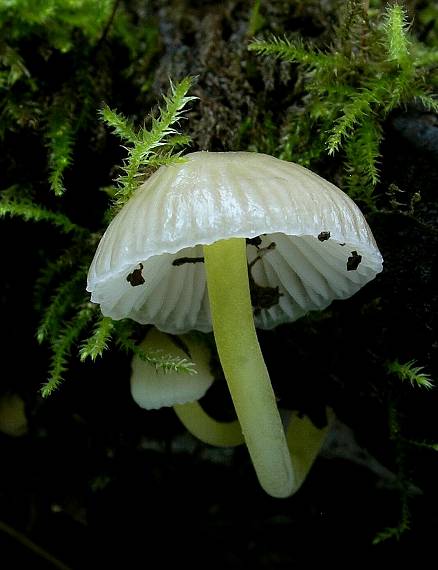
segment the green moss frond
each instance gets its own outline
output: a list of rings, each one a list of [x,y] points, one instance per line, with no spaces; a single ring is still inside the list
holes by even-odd
[[[48,339],[56,343],[57,336],[61,328],[66,316],[78,303],[78,291],[82,295],[82,291],[85,287],[86,273],[83,267],[72,276],[64,280],[57,288],[44,312],[43,317],[37,329],[37,340],[41,343]]]
[[[332,154],[339,149],[344,139],[348,138],[352,136],[354,127],[359,124],[365,119],[373,115],[372,106],[373,103],[377,103],[378,99],[377,94],[372,90],[368,89],[364,89],[357,93],[352,99],[345,104],[343,113],[336,121],[335,125],[331,130],[326,145],[329,154]]]
[[[152,117],[152,126],[149,130],[143,127],[140,132],[144,150],[145,153],[149,154],[158,147],[166,144],[174,136],[179,134],[173,125],[177,125],[181,119],[186,106],[191,101],[196,99],[196,97],[187,95],[193,83],[193,78],[187,77],[174,86],[171,81],[169,95],[163,97],[165,106],[159,109],[159,118]]]
[[[43,311],[44,301],[48,291],[50,291],[53,281],[61,274],[65,274],[71,270],[73,261],[69,251],[54,261],[49,261],[41,270],[38,277],[35,282],[34,289],[34,300],[35,308],[39,311]]]
[[[413,68],[406,70],[402,70],[394,76],[383,79],[379,82],[381,91],[380,100],[381,114],[383,119],[395,108],[403,106],[407,103],[414,100],[417,89],[416,79],[413,74]]]
[[[337,52],[328,54],[322,53],[309,44],[307,44],[300,38],[289,39],[285,37],[283,38],[273,35],[269,39],[255,39],[248,45],[248,49],[254,52],[258,55],[267,56],[280,59],[287,62],[293,62],[316,68],[331,68],[336,69],[342,66],[345,62],[343,56]]]
[[[251,7],[249,18],[247,30],[247,36],[252,37],[263,27],[265,20],[260,12],[260,0],[254,0],[252,8]]]
[[[380,543],[391,539],[400,540],[403,534],[410,530],[411,526],[411,517],[409,507],[407,501],[402,503],[400,522],[396,526],[392,527],[388,527],[378,533],[373,540],[373,544],[375,545]]]
[[[408,444],[415,447],[420,448],[431,450],[437,453],[438,449],[438,443],[434,443],[425,441],[419,441],[410,439],[406,439],[403,441]]]
[[[57,337],[56,341],[52,345],[52,354],[48,379],[41,389],[41,393],[43,397],[48,397],[58,388],[64,380],[65,374],[68,368],[68,364],[72,349],[76,344],[82,333],[92,319],[96,309],[91,303],[86,303],[76,314],[72,319],[65,324]]]
[[[428,112],[437,113],[438,115],[438,99],[433,96],[422,93],[419,93],[416,97],[417,101],[419,101],[425,110],[430,111]]]
[[[379,124],[371,120],[363,123],[357,131],[354,143],[355,148],[354,159],[357,165],[361,164],[363,176],[369,186],[375,186],[379,181],[380,176],[378,166],[378,162],[380,155],[380,145],[382,137],[382,130]]]
[[[345,167],[347,172],[346,181],[349,195],[354,199],[360,200],[366,203],[371,210],[373,206],[373,200],[372,196],[374,189],[379,181],[379,169],[380,145],[382,137],[382,132],[378,123],[371,120],[367,120],[356,131],[355,136],[350,138],[344,145],[346,159],[346,163]]]
[[[108,105],[105,104],[100,111],[100,115],[103,121],[109,126],[110,126],[114,134],[118,136],[121,140],[128,143],[135,144],[139,141],[139,137],[133,126],[132,122],[121,113],[111,109]]]
[[[414,54],[413,65],[418,68],[433,68],[438,66],[438,49],[431,50],[423,46],[422,44],[416,43],[413,47]]]
[[[60,196],[65,192],[63,181],[64,171],[71,165],[72,159],[74,140],[74,132],[70,115],[68,102],[64,102],[58,105],[54,105],[48,119],[48,128],[46,134],[47,144],[49,151],[49,181],[51,189],[55,195]]]
[[[430,389],[434,387],[434,383],[431,379],[429,374],[423,372],[424,367],[416,366],[416,360],[411,360],[405,363],[400,363],[397,359],[388,363],[387,366],[388,371],[396,376],[403,381],[408,381],[413,386],[418,386],[423,388]]]
[[[121,1],[117,7],[117,11],[113,20],[111,28],[111,36],[115,38],[125,46],[129,50],[131,65],[128,73],[131,75],[135,70],[139,73],[139,58],[146,58],[148,61],[157,53],[159,40],[159,33],[153,22],[149,19],[143,22],[142,28],[140,30],[137,22],[132,17],[132,13],[128,13],[123,10],[123,5]]]
[[[46,34],[52,45],[62,52],[68,51],[74,47],[73,35],[78,29],[90,42],[98,41],[113,8],[114,0],[66,0],[62,1],[56,0],[9,0],[0,4],[0,27],[11,27],[15,37],[28,36],[33,33],[42,33]]]
[[[403,67],[410,64],[410,54],[411,42],[408,34],[409,26],[406,13],[402,6],[397,4],[388,7],[386,11],[382,27],[384,43],[390,61],[396,62]]]
[[[166,372],[173,372],[187,374],[196,374],[197,372],[195,364],[189,360],[185,358],[168,354],[163,351],[150,351],[146,352],[132,339],[129,324],[123,321],[116,324],[116,335],[115,340],[119,347],[129,354],[138,356],[142,360],[156,369]]]
[[[0,217],[19,217],[28,222],[33,221],[38,222],[42,221],[49,222],[57,227],[64,233],[75,233],[84,234],[88,232],[85,229],[72,222],[67,216],[59,212],[55,212],[37,204],[29,198],[21,194],[23,193],[17,191],[17,187],[14,186],[2,191],[0,201]]]
[[[104,351],[108,348],[114,329],[114,321],[109,317],[100,316],[100,317],[94,328],[92,335],[84,341],[80,349],[80,359],[82,362],[89,358],[93,361],[102,356]]]
[[[188,135],[178,133],[169,137],[166,142],[163,146],[164,151],[172,153],[176,148],[185,147],[189,145],[191,141],[191,137]]]
[[[5,44],[0,44],[0,88],[11,88],[16,82],[22,78],[29,78],[30,74],[23,60],[18,51]]]
[[[334,26],[332,44],[319,47],[299,38],[289,39],[272,36],[267,39],[257,39],[249,43],[248,49],[258,54],[294,63],[297,76],[293,90],[294,106],[301,111],[294,113],[294,120],[287,119],[281,127],[281,140],[277,150],[282,158],[300,162],[311,167],[325,156],[341,151],[339,156],[344,174],[339,175],[348,183],[348,190],[358,199],[372,207],[374,200],[372,190],[378,180],[381,134],[381,126],[392,110],[416,100],[420,100],[425,108],[435,112],[438,106],[432,94],[433,67],[438,61],[437,52],[412,39],[410,35],[406,9],[397,4],[390,5],[383,14],[378,10],[364,10],[363,3],[354,1],[345,3]]]
[[[313,135],[312,122],[303,120],[304,108],[297,107],[290,110],[285,122],[282,126],[281,133],[280,144],[278,148],[278,155],[280,159],[296,162],[307,168],[311,168],[313,163],[324,153],[325,149],[324,144],[321,138]],[[318,111],[313,106],[309,113],[316,120],[318,117]]]
[[[407,474],[405,441],[401,434],[401,429],[399,413],[393,401],[390,400],[388,412],[388,425],[390,438],[393,443],[395,450],[395,460],[397,469],[396,476],[397,476],[396,483],[400,498],[400,514],[398,523],[394,526],[385,528],[375,536],[373,543],[376,544],[392,539],[400,540],[403,534],[410,530],[411,518],[409,503],[411,496],[412,483]]]
[[[197,98],[187,95],[194,79],[187,77],[175,85],[171,84],[170,94],[164,98],[165,105],[159,111],[158,117],[151,117],[151,126],[148,130],[144,125],[137,133],[122,114],[113,111],[106,106],[102,112],[102,118],[122,139],[132,145],[127,148],[128,155],[122,168],[123,174],[117,179],[118,185],[116,193],[115,209],[122,207],[139,185],[139,178],[146,167],[150,166],[151,158],[157,164],[160,155],[159,150],[167,147],[172,144],[172,139],[179,134],[175,127],[181,119],[185,108],[190,101]],[[167,163],[168,157],[162,162]]]
[[[167,166],[173,164],[181,163],[185,162],[184,156],[181,156],[182,151],[176,153],[171,151],[164,154],[165,153],[149,158],[148,168],[154,168],[162,166]]]

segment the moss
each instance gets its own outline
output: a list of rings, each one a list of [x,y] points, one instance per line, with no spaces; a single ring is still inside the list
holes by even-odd
[[[438,60],[434,51],[414,40],[408,29],[408,13],[399,5],[388,6],[385,11],[365,11],[363,2],[348,2],[340,12],[338,19],[332,27],[333,36],[324,48],[318,41],[305,40],[300,37],[283,38],[275,36],[254,40],[248,48],[259,54],[297,64],[298,74],[298,89],[295,94],[296,102],[287,124],[283,126],[284,135],[279,151],[290,156],[295,153],[298,161],[304,160],[305,165],[312,165],[327,154],[341,153],[340,167],[336,173],[341,186],[346,188],[352,197],[369,208],[377,208],[377,203],[373,193],[379,180],[380,147],[383,135],[382,127],[389,114],[396,108],[418,100],[426,109],[437,112],[438,108],[436,101],[431,95],[430,81],[435,77]]]

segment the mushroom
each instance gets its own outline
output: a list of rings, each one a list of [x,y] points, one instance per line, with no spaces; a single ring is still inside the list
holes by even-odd
[[[149,410],[172,405],[177,415],[188,430],[201,441],[210,445],[226,447],[239,445],[244,441],[238,421],[220,422],[210,417],[203,409],[198,401],[206,392],[213,382],[214,378],[210,370],[211,355],[207,345],[193,335],[188,334],[180,336],[177,344],[167,335],[152,327],[147,333],[139,347],[147,352],[159,351],[190,359],[195,363],[197,373],[183,378],[177,372],[165,372],[157,370],[142,360],[138,355],[134,355],[132,362],[131,387],[131,393],[134,400],[140,407]]]
[[[382,258],[365,218],[351,199],[338,188],[302,166],[257,153],[239,152],[214,153],[196,152],[185,156],[185,162],[161,167],[136,192],[112,221],[101,240],[89,270],[87,287],[93,302],[99,303],[103,314],[117,320],[128,317],[144,324],[152,324],[162,331],[177,334],[192,330],[213,331],[220,359],[249,452],[261,485],[273,497],[286,497],[296,490],[298,478],[293,466],[269,377],[257,339],[255,326],[267,329],[295,320],[311,310],[322,310],[334,300],[349,298],[382,270]]]
[[[201,341],[198,335],[188,334],[177,337],[170,336],[151,327],[138,347],[150,353],[155,352],[171,353],[175,356],[183,358],[189,357],[195,364],[197,372],[195,376],[189,376],[183,379],[179,373],[156,370],[135,354],[132,361],[131,392],[134,401],[141,407],[147,410],[172,406],[181,422],[191,434],[206,444],[222,447],[233,447],[244,443],[243,435],[238,421],[221,422],[211,418],[204,410],[198,400],[202,398],[213,382],[213,376],[210,370],[211,353],[206,343]],[[329,420],[328,425],[321,429],[314,426],[307,417],[300,417],[297,413],[283,410],[283,422],[287,425],[286,434],[289,450],[294,459],[294,468],[296,476],[296,490],[301,486],[323,443],[333,421],[333,413],[327,409]]]

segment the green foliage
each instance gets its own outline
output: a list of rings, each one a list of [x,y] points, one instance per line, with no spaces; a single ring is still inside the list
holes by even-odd
[[[82,345],[80,351],[80,359],[82,362],[89,358],[93,361],[102,356],[104,351],[108,349],[109,343],[114,330],[114,323],[111,318],[101,316],[95,326],[93,333]]]
[[[373,540],[373,544],[376,545],[383,542],[391,539],[400,540],[403,534],[410,530],[411,520],[410,512],[407,503],[404,502],[402,505],[400,521],[396,526],[392,527],[388,527],[384,529],[377,534]]]
[[[103,27],[109,18],[114,5],[114,0],[9,0],[0,4],[0,28],[9,28],[11,39],[16,40],[22,37],[43,31],[53,46],[63,52],[68,51],[74,47],[73,33],[78,30],[89,40],[95,41],[100,38]]]
[[[282,130],[283,136],[278,152],[282,158],[292,159],[308,167],[325,155],[340,153],[344,164],[342,182],[354,198],[365,203],[371,208],[375,207],[373,191],[379,179],[379,160],[382,135],[381,125],[393,109],[417,101],[429,110],[438,111],[438,101],[431,95],[430,78],[436,71],[438,57],[436,52],[419,43],[410,35],[406,12],[402,6],[395,4],[388,6],[384,13],[365,13],[362,2],[348,2],[333,33],[334,39],[329,47],[321,48],[298,37],[286,38],[271,36],[266,39],[256,39],[249,44],[249,50],[261,56],[267,56],[297,65],[298,78],[295,96],[301,97],[301,106],[295,106]]]
[[[251,10],[248,24],[247,35],[249,37],[253,37],[263,26],[265,20],[260,13],[260,0],[254,0],[254,2]]]
[[[425,2],[420,10],[416,10],[416,19],[423,25],[426,32],[426,40],[429,45],[437,47],[438,43],[438,5],[434,3]],[[438,57],[438,53],[435,49],[435,56]]]
[[[384,41],[388,59],[396,62],[402,67],[411,65],[410,53],[411,47],[411,42],[408,36],[408,22],[407,15],[403,8],[397,4],[387,8],[387,15],[383,25]]]
[[[132,329],[129,323],[115,323],[108,317],[99,317],[90,335],[83,340],[85,331],[95,317],[97,306],[91,305],[85,292],[86,274],[100,235],[91,233],[70,221],[66,216],[37,205],[30,196],[18,191],[16,186],[3,191],[0,203],[0,216],[19,216],[27,221],[48,221],[57,226],[63,231],[72,235],[72,244],[57,260],[51,261],[43,268],[35,286],[36,306],[43,314],[36,334],[39,343],[48,342],[52,352],[49,377],[41,391],[44,396],[48,396],[60,386],[66,375],[70,356],[80,344],[79,356],[81,361],[94,360],[103,355],[112,337],[118,347],[131,354],[135,354],[157,369],[191,374],[196,373],[193,363],[186,359],[158,352],[146,353],[139,348],[132,336]],[[176,130],[175,125],[181,120],[184,107],[194,97],[186,96],[193,80],[187,78],[171,86],[171,91],[157,117],[152,117],[150,130],[145,127],[134,129],[131,121],[105,106],[102,112],[102,119],[130,146],[119,182],[119,189],[115,191],[116,201],[118,208],[124,203],[140,183],[142,170],[182,159],[178,148],[188,143],[190,139]],[[49,122],[52,126],[49,136],[53,153],[51,180],[53,189],[58,194],[62,193],[62,175],[66,164],[59,158],[72,153],[70,131],[64,128],[66,120],[61,111],[63,103],[53,111]],[[51,290],[50,300],[44,301]]]
[[[61,196],[65,190],[63,182],[64,171],[71,165],[72,160],[74,137],[74,132],[72,124],[72,119],[64,102],[53,106],[48,118],[48,127],[46,135],[49,152],[48,163],[50,188],[57,196]]]
[[[160,370],[166,373],[172,372],[188,374],[192,375],[197,373],[194,363],[185,358],[168,354],[163,351],[145,351],[138,346],[132,339],[132,324],[127,321],[123,321],[116,328],[118,334],[117,339],[117,344],[125,351],[129,354],[138,356],[143,361],[152,366],[157,370]]]
[[[372,114],[372,105],[378,102],[377,94],[371,89],[365,89],[353,95],[346,101],[343,110],[343,114],[336,119],[325,144],[329,154],[333,154],[338,150],[345,139],[351,138],[353,132],[356,126],[363,124],[364,120]]]
[[[40,343],[48,339],[55,344],[66,315],[78,300],[78,292],[84,289],[86,273],[83,267],[78,271],[74,275],[64,279],[55,291],[48,306],[46,307],[37,331],[37,339]]]
[[[380,143],[383,137],[381,129],[379,124],[371,120],[364,120],[360,126],[356,129],[355,136],[346,141],[344,145],[345,159],[344,163],[346,172],[348,175],[348,182],[349,194],[355,199],[359,199],[369,204],[372,204],[373,198],[373,190],[379,181],[380,177],[379,170],[380,148]]]
[[[117,0],[9,0],[0,4],[0,136],[5,145],[4,168],[2,173],[6,179],[0,200],[0,217],[18,217],[27,222],[49,222],[66,235],[70,242],[66,249],[44,265],[35,284],[35,309],[41,313],[37,334],[38,341],[48,343],[52,353],[49,379],[41,391],[45,397],[60,385],[66,375],[69,359],[79,349],[80,360],[95,360],[104,353],[112,336],[117,343],[119,328],[109,318],[97,317],[96,307],[89,304],[85,290],[86,274],[100,236],[76,224],[62,212],[62,200],[56,210],[45,207],[46,199],[39,201],[35,193],[49,189],[58,198],[65,193],[67,177],[74,167],[80,138],[86,136],[93,146],[105,139],[104,130],[97,117],[101,101],[111,99],[111,70],[109,42],[130,56],[125,74],[142,94],[147,87],[147,67],[157,49],[158,31],[151,21],[138,25],[137,16],[128,4]],[[190,138],[177,132],[184,108],[193,97],[186,95],[193,81],[187,78],[171,86],[169,97],[164,97],[164,105],[139,128],[133,128],[132,122],[105,105],[101,116],[122,139],[129,151],[116,187],[112,191],[117,208],[125,202],[140,183],[143,176],[157,166],[180,160],[181,149],[189,143]],[[47,154],[47,170],[37,174],[33,173],[28,183],[17,182],[17,174],[13,167],[16,157],[13,153],[8,157],[10,142],[14,135],[26,140],[32,137],[32,148],[45,147]],[[150,355],[149,360],[156,368],[189,371],[190,364],[162,355]],[[136,342],[125,334],[117,345],[135,352]],[[101,218],[108,219],[114,212],[114,208],[108,208]],[[94,325],[87,338],[87,330],[93,321]],[[23,170],[19,179],[27,180]]]
[[[96,121],[96,111],[102,99],[111,74],[102,55],[105,50],[105,42],[110,36],[125,45],[134,57],[138,57],[142,46],[150,47],[156,36],[145,27],[139,34],[120,0],[9,0],[0,4],[0,37],[6,38],[0,42],[0,140],[12,132],[33,131],[44,140],[47,148],[48,186],[58,197],[64,193],[64,174],[72,164],[74,143],[84,126]],[[66,76],[59,78],[53,75],[53,68],[62,70]],[[32,53],[25,46],[33,41],[37,47]]]
[[[19,217],[27,221],[46,221],[51,223],[60,229],[63,233],[77,233],[82,234],[87,231],[74,223],[65,215],[59,212],[54,212],[46,208],[35,203],[31,197],[27,196],[15,186],[13,186],[2,191],[0,199],[0,217]]]
[[[111,110],[107,105],[104,105],[101,111],[102,120],[108,124],[116,135],[122,140],[131,144],[135,144],[138,140],[137,134],[131,121],[116,111]]]
[[[410,445],[420,448],[432,450],[436,452],[438,451],[438,443],[433,443],[425,441],[418,441],[410,439],[406,439],[405,442]]]
[[[49,376],[47,382],[42,386],[41,391],[42,396],[46,397],[52,394],[61,384],[64,380],[66,371],[68,370],[69,360],[72,348],[78,342],[82,332],[91,320],[96,309],[97,308],[88,302],[85,306],[81,307],[77,313],[63,326],[52,345],[53,351],[49,371]]]
[[[115,193],[115,210],[120,209],[129,198],[139,185],[140,178],[146,167],[167,164],[180,160],[180,152],[174,153],[175,147],[188,143],[189,139],[181,136],[174,127],[181,120],[183,111],[189,101],[196,97],[186,96],[192,84],[192,78],[186,78],[175,85],[171,85],[171,91],[168,97],[164,97],[165,106],[159,110],[158,118],[152,116],[150,130],[143,127],[139,130],[135,130],[133,126],[123,115],[112,110],[107,106],[103,107],[101,114],[103,119],[123,141],[130,145],[127,149],[128,155],[122,168],[123,174],[117,178],[118,187]]]
[[[405,443],[401,435],[401,430],[399,414],[393,402],[389,404],[388,420],[390,437],[395,447],[396,454],[395,458],[397,469],[396,488],[400,496],[400,517],[398,523],[392,527],[388,527],[377,533],[373,540],[375,545],[390,539],[400,540],[403,534],[410,530],[411,518],[409,503],[411,496],[410,490],[411,482],[406,473],[406,462]]]
[[[431,379],[429,374],[423,372],[424,367],[416,366],[416,360],[411,360],[405,363],[401,363],[397,360],[387,363],[387,367],[388,371],[404,382],[407,381],[414,387],[415,386],[421,387],[426,389],[430,389],[434,387],[434,383]]]
[[[17,51],[6,44],[0,44],[0,64],[1,68],[0,73],[0,90],[3,89],[10,88],[18,81],[23,78],[30,78],[30,74],[24,63],[23,59]]]
[[[248,49],[255,52],[259,55],[268,56],[288,62],[292,63],[297,63],[313,67],[319,70],[323,68],[327,70],[336,71],[339,67],[343,66],[347,67],[347,62],[341,54],[330,54],[330,56],[322,53],[309,43],[306,44],[302,38],[298,38],[291,40],[286,37],[281,38],[274,35],[265,40],[257,39],[250,43]]]

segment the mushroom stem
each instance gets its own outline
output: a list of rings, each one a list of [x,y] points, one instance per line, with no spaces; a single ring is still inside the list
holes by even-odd
[[[307,416],[300,417],[297,412],[293,411],[289,420],[286,434],[289,450],[292,458],[294,470],[296,475],[296,485],[293,492],[295,492],[300,488],[312,466],[321,448],[333,422],[334,416],[333,412],[327,408],[327,414],[328,422],[326,426],[322,428],[316,428]]]
[[[254,467],[261,485],[267,493],[274,497],[287,497],[295,490],[296,481],[284,431],[269,376],[258,341],[255,329],[249,287],[245,238],[233,238],[219,241],[204,247],[204,251],[208,290],[213,328],[218,353],[236,411]]]
[[[241,427],[237,420],[229,422],[220,422],[210,417],[203,409],[198,401],[174,405],[174,411],[180,420],[189,432],[203,442],[212,445],[220,447],[233,447],[244,443]]]

